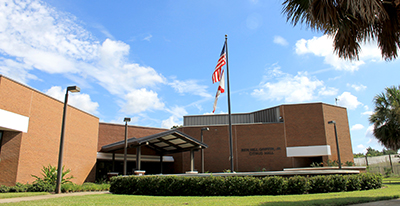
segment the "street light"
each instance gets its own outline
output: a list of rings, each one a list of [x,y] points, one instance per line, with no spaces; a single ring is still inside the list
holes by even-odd
[[[204,170],[204,149],[202,149],[201,152],[201,171],[202,173],[206,172]],[[209,128],[207,127],[203,127],[205,128],[201,128],[201,141],[203,144],[203,131],[205,130],[209,131]]]
[[[125,142],[124,147],[124,164],[123,175],[126,175],[127,167],[127,137],[128,133],[127,128],[127,123],[131,121],[131,118],[126,117],[124,118],[125,126],[125,138],[124,142],[125,140],[124,144]]]
[[[80,92],[80,88],[76,86],[69,86],[66,91],[64,104],[63,117],[61,131],[60,144],[59,153],[58,166],[57,175],[56,190],[55,192],[59,194],[61,191],[62,171],[63,154],[64,140],[65,129],[66,117],[67,106],[68,98],[68,92],[74,92],[72,93],[79,92]]]
[[[338,159],[339,169],[342,169],[340,155],[339,144],[337,135],[336,122],[334,121],[329,121],[328,124],[334,124],[335,135],[336,141],[337,151]]]

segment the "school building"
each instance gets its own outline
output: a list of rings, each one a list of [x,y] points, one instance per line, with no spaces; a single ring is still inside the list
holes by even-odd
[[[65,168],[71,169],[71,174],[75,177],[72,181],[78,184],[88,181],[94,181],[107,178],[110,173],[123,174],[125,141],[125,127],[128,135],[127,146],[127,174],[134,174],[138,171],[145,171],[145,174],[171,174],[197,170],[201,169],[200,151],[204,150],[204,170],[210,172],[221,172],[230,168],[230,159],[228,115],[224,114],[214,115],[197,115],[185,116],[183,126],[173,130],[129,125],[109,123],[100,123],[97,117],[68,105],[63,160]],[[353,159],[347,113],[346,108],[322,103],[308,103],[306,104],[287,104],[248,113],[232,114],[232,132],[234,165],[235,171],[245,172],[250,171],[278,171],[287,168],[309,167],[312,162],[325,162],[337,160],[337,150],[334,126],[327,122],[335,120],[342,164]],[[35,179],[31,175],[40,176],[42,167],[50,165],[57,166],[64,103],[46,95],[32,88],[0,75],[0,185],[14,185],[18,182],[23,183],[32,183]],[[200,142],[202,133],[204,142]]]

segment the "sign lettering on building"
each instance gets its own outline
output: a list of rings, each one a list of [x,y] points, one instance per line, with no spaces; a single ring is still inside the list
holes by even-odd
[[[258,148],[243,148],[242,147],[241,152],[247,152],[250,156],[263,155],[273,155],[275,151],[279,151],[282,149],[279,147],[262,147]]]

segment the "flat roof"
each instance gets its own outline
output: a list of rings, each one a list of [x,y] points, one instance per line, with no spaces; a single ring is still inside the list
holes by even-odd
[[[128,148],[132,147],[147,146],[152,149],[162,154],[167,154],[183,152],[192,150],[196,150],[208,148],[208,145],[207,145],[180,131],[174,129],[152,135],[140,138],[130,138],[127,140]],[[124,149],[125,140],[117,142],[107,145],[103,146],[100,151],[103,152],[112,152],[118,150]]]

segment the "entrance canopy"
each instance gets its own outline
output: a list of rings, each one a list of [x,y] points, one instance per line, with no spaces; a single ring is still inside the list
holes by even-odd
[[[131,138],[127,140],[128,148],[131,147],[147,146],[152,149],[164,155],[169,154],[182,152],[203,149],[207,148],[209,147],[205,144],[184,133],[174,129],[175,130],[170,130],[156,134],[140,138]],[[124,141],[120,141],[118,142],[103,146],[101,150],[103,152],[115,152],[113,151],[124,149]]]

